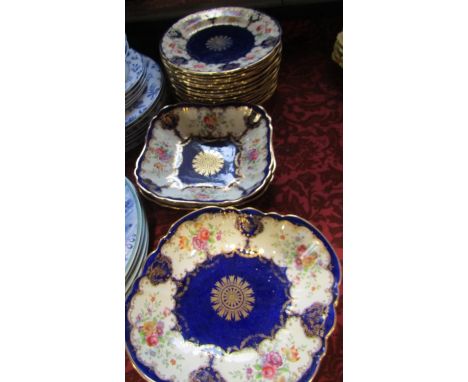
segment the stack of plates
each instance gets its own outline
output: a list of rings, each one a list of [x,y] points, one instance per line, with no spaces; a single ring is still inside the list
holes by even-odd
[[[342,67],[343,67],[343,32],[340,32],[337,37],[332,54],[332,59],[338,64]]]
[[[126,294],[127,294],[136,278],[140,275],[142,267],[148,251],[149,236],[148,235],[148,229],[145,215],[138,198],[136,190],[130,181],[126,177],[125,182],[125,246]]]
[[[160,46],[161,58],[173,90],[179,100],[203,103],[218,103],[236,100],[260,105],[271,97],[276,89],[282,50],[280,25],[269,16],[251,9],[236,7],[223,7],[194,13],[178,21],[165,33]]]
[[[163,75],[159,66],[155,61],[150,58],[145,56],[130,48],[126,42],[126,80],[125,85],[126,89],[125,98],[125,125],[126,151],[130,150],[143,143],[148,124],[152,117],[164,104],[165,100],[165,96]]]

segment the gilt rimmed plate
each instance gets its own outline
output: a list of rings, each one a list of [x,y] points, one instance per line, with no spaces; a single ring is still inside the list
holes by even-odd
[[[161,94],[161,89],[163,84],[162,73],[160,67],[155,61],[148,57],[141,55],[143,60],[144,65],[146,65],[146,89],[142,96],[131,105],[125,112],[125,125],[128,126],[146,113],[157,100]]]
[[[198,12],[190,15],[176,22],[165,34],[161,42],[160,49],[164,60],[181,69],[202,74],[230,72],[247,68],[260,62],[271,54],[281,41],[281,29],[278,23],[269,16],[252,9],[237,7],[223,7]]]
[[[334,327],[340,280],[340,267],[338,258],[324,236],[308,222],[296,216],[262,212],[251,208],[243,209],[208,207],[188,214],[174,224],[145,263],[141,277],[136,281],[126,301],[126,345],[129,356],[137,371],[148,381],[210,381],[239,382],[261,380],[308,382],[313,378],[326,351],[326,342]]]
[[[145,146],[137,161],[135,172],[137,184],[141,191],[148,194],[156,201],[176,206],[195,207],[210,205],[228,206],[238,204],[261,191],[274,172],[274,160],[271,119],[264,109],[256,105],[233,103],[214,106],[187,103],[165,106],[152,120],[147,134]]]

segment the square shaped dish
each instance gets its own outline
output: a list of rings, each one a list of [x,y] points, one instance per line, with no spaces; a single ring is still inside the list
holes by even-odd
[[[254,105],[236,103],[213,106],[186,103],[168,106],[162,109],[152,120],[143,150],[137,161],[135,172],[137,184],[141,192],[150,199],[160,204],[181,208],[194,208],[209,205],[227,206],[240,204],[260,194],[271,182],[276,165],[273,152],[271,119],[262,107]]]

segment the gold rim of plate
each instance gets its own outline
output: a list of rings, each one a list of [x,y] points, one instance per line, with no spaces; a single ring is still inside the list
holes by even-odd
[[[190,88],[177,86],[177,84],[172,84],[171,87],[174,92],[200,98],[209,98],[214,99],[219,98],[219,99],[241,95],[250,96],[251,98],[255,94],[259,94],[267,91],[273,87],[278,81],[279,75],[279,71],[277,71],[260,84],[254,84],[251,86],[244,88],[237,92],[226,91],[210,92],[212,91],[199,92]]]
[[[172,68],[167,61],[162,60],[163,65],[166,71],[169,76],[182,76],[186,79],[202,83],[216,83],[218,82],[223,83],[231,81],[232,82],[239,80],[239,78],[244,78],[252,76],[257,74],[270,66],[275,65],[279,58],[281,60],[281,50],[280,50],[267,58],[269,59],[260,65],[249,68],[249,70],[244,70],[233,75],[229,74],[225,74],[217,76],[210,76],[208,77],[204,76],[200,76],[184,70],[176,69]]]
[[[171,83],[176,82],[182,85],[187,85],[195,87],[198,87],[202,89],[211,88],[219,89],[220,88],[237,88],[241,84],[248,84],[258,80],[265,76],[266,76],[279,68],[281,64],[281,57],[278,57],[270,66],[258,71],[245,76],[233,79],[226,79],[226,81],[202,80],[202,81],[180,74],[167,73]]]
[[[138,190],[144,198],[161,206],[178,210],[194,210],[208,206],[227,207],[232,206],[242,206],[264,195],[267,190],[274,179],[274,173],[276,169],[276,161],[274,157],[272,157],[272,163],[269,168],[269,172],[263,183],[263,185],[253,193],[244,199],[240,199],[232,204],[230,201],[205,203],[201,202],[195,202],[198,205],[193,204],[194,202],[188,203],[184,202],[175,202],[169,201],[165,198],[157,197],[143,189],[137,187]]]
[[[216,104],[234,101],[240,102],[244,102],[254,104],[262,104],[268,100],[275,93],[277,86],[277,81],[268,89],[261,89],[261,91],[253,94],[242,94],[238,96],[232,96],[224,98],[212,98],[206,97],[202,98],[184,94],[175,90],[174,91],[176,97],[179,101],[188,102],[205,103],[212,104]]]
[[[257,90],[260,90],[270,86],[271,83],[278,80],[279,72],[279,67],[273,71],[274,72],[269,73],[263,78],[253,83],[250,83],[245,85],[239,84],[239,86],[235,88],[223,88],[221,87],[217,89],[209,88],[211,89],[202,89],[194,87],[188,85],[184,85],[174,82],[171,84],[173,89],[181,90],[180,91],[189,95],[197,95],[203,97],[207,96],[211,96],[214,98],[221,98],[224,96],[229,96],[240,95],[253,92]]]
[[[246,67],[232,69],[221,72],[200,72],[184,69],[172,63],[167,59],[162,50],[162,46],[160,44],[159,48],[161,60],[164,64],[177,71],[182,71],[189,74],[196,76],[203,77],[222,77],[230,75],[234,76],[240,73],[250,70],[254,66],[262,64],[272,56],[277,51],[282,49],[282,43],[281,38],[279,41],[270,53],[250,65],[244,66]]]
[[[206,99],[200,100],[185,96],[175,95],[176,99],[180,102],[192,102],[203,103],[211,105],[215,105],[220,103],[231,102],[235,101],[236,102],[245,102],[258,105],[262,105],[266,102],[273,96],[276,91],[277,86],[274,86],[269,92],[255,96],[254,98],[238,97],[234,97],[228,98],[221,100],[214,100]]]

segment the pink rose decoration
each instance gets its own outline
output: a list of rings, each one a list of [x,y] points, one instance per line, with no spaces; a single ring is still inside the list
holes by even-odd
[[[268,363],[274,366],[278,367],[282,365],[282,359],[281,355],[277,352],[271,352],[267,354],[266,359],[267,363]]]
[[[209,199],[209,195],[201,193],[199,193],[195,195],[195,198],[199,200],[202,200]]]
[[[265,364],[262,369],[262,376],[265,378],[269,379],[273,379],[276,373],[276,368],[273,366],[269,364]]]
[[[252,149],[249,153],[249,159],[253,161],[257,159],[258,157],[258,151],[256,149]]]
[[[166,150],[165,150],[161,148],[157,148],[156,150],[157,156],[158,154],[159,159],[164,161],[168,159],[169,159],[169,157]]]
[[[216,240],[219,240],[217,241],[221,240],[222,236],[222,234],[220,230],[216,235]]]
[[[200,239],[197,235],[196,237],[193,237],[192,242],[194,248],[198,250],[205,250],[207,246],[207,241],[205,240]]]
[[[302,259],[300,257],[296,257],[295,259],[295,263],[297,267],[301,267],[302,265]]]
[[[161,336],[163,333],[164,323],[162,322],[158,322],[157,326],[156,327],[156,332],[158,336]]]
[[[149,346],[154,346],[158,344],[158,337],[156,333],[152,333],[152,334],[146,337],[146,341]]]
[[[198,236],[200,239],[205,241],[209,239],[210,234],[208,230],[209,229],[203,228],[199,231]]]
[[[301,245],[296,248],[298,249],[296,249],[299,254],[302,255],[307,249],[307,247],[303,244],[301,244]]]
[[[251,375],[253,372],[253,370],[250,366],[248,369],[247,367],[247,371],[246,369],[248,375]]]

